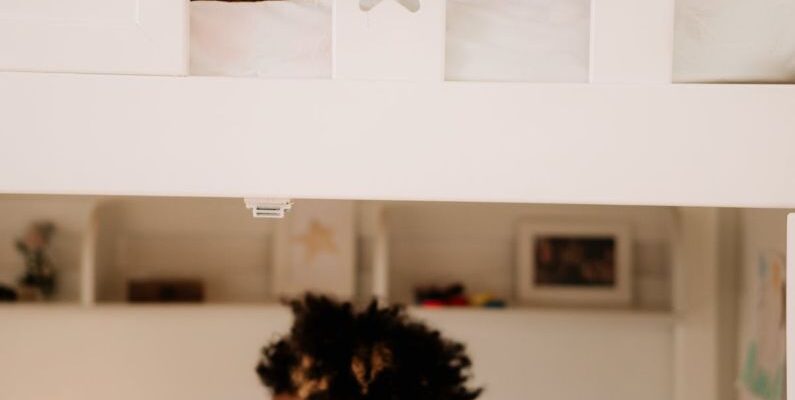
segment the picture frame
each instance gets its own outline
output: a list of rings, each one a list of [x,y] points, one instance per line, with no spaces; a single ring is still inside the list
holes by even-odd
[[[568,306],[629,306],[632,301],[633,270],[632,265],[632,241],[629,226],[617,223],[605,223],[537,222],[528,221],[520,224],[517,236],[517,253],[516,294],[521,303]]]
[[[341,200],[313,200],[303,199],[297,201],[287,217],[280,220],[276,227],[272,282],[272,292],[276,298],[294,298],[308,292],[329,295],[341,300],[351,300],[355,295],[355,251],[356,247],[355,222],[355,206],[353,201]]]

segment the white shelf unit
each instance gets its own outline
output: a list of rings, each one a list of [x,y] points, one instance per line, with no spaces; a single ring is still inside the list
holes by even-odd
[[[381,288],[380,296],[405,301],[413,284],[439,278],[438,270],[456,271],[443,277],[477,277],[488,271],[495,280],[511,280],[510,263],[497,267],[498,271],[476,270],[479,260],[501,259],[485,256],[504,246],[505,253],[512,254],[511,227],[518,217],[625,218],[636,221],[640,248],[663,239],[669,260],[671,293],[668,308],[635,307],[624,310],[592,310],[511,308],[507,310],[459,309],[441,311],[413,309],[414,313],[481,346],[494,340],[467,328],[475,321],[484,325],[519,327],[527,325],[537,331],[545,326],[594,326],[612,321],[629,335],[657,332],[652,347],[662,363],[654,371],[659,388],[655,395],[686,400],[695,399],[706,391],[719,390],[713,383],[692,382],[687,378],[697,371],[726,379],[723,369],[732,364],[736,343],[725,338],[733,323],[718,311],[731,306],[736,296],[725,270],[736,262],[737,243],[731,240],[731,232],[736,232],[738,211],[730,209],[675,207],[605,207],[508,205],[490,204],[385,203],[375,202],[359,210],[358,235],[362,253],[371,265],[359,265],[362,277],[369,276],[373,288]],[[115,314],[119,320],[145,320],[162,328],[168,315],[197,318],[197,324],[218,320],[221,315],[250,315],[273,312],[273,300],[262,296],[259,300],[211,298],[209,304],[200,305],[131,307],[117,303],[113,287],[109,297],[100,283],[109,271],[99,265],[108,260],[108,254],[103,254],[103,229],[115,225],[122,237],[136,237],[145,245],[132,249],[141,253],[136,256],[161,270],[169,270],[170,265],[186,266],[175,258],[190,246],[175,246],[177,252],[162,251],[169,243],[153,247],[146,245],[157,241],[187,243],[196,240],[199,246],[206,247],[220,237],[233,237],[236,242],[262,241],[262,248],[267,248],[267,235],[260,228],[246,229],[230,236],[239,222],[263,224],[263,220],[253,220],[240,199],[133,199],[135,206],[115,211],[107,206],[124,199],[101,199],[85,197],[73,201],[83,212],[79,226],[86,226],[82,251],[95,253],[83,255],[80,295],[83,306],[20,305],[0,308],[0,319],[18,320],[19,316],[28,314],[40,326],[70,315],[78,319],[74,326],[75,332],[92,329],[104,315]],[[214,255],[201,251],[197,259],[226,260],[223,246],[216,246]],[[472,253],[450,251],[453,242],[461,242]],[[18,205],[37,204],[26,197],[15,197]],[[418,269],[413,264],[424,260],[428,263]],[[488,350],[479,355],[488,359],[493,354]],[[226,226],[226,231],[206,234],[219,228]],[[235,322],[242,330],[253,327]],[[387,216],[386,223],[379,219],[382,212]],[[646,257],[653,257],[659,251],[651,251]],[[522,334],[510,340],[524,340]],[[129,262],[119,266],[128,267],[136,264]]]
[[[288,294],[275,274],[292,235],[284,226],[285,221],[254,219],[239,199],[152,198],[138,197],[0,196],[0,214],[16,216],[15,223],[4,227],[3,232],[20,235],[24,224],[32,220],[51,220],[65,231],[56,237],[56,245],[62,238],[72,245],[53,247],[52,253],[59,271],[61,299],[89,306],[127,302],[127,282],[133,279],[198,279],[204,283],[206,304],[269,304]],[[633,231],[634,271],[633,289],[635,300],[627,310],[670,312],[676,209],[669,207],[570,206],[505,204],[396,202],[351,202],[353,213],[349,216],[356,248],[351,279],[355,283],[351,298],[364,303],[373,297],[405,304],[413,304],[413,289],[420,286],[463,283],[470,293],[489,293],[508,302],[511,307],[522,305],[514,298],[516,232],[521,223],[532,221],[612,221],[624,223]],[[21,268],[21,260],[9,254],[0,273],[7,278]],[[294,214],[324,206],[324,202],[296,200]],[[69,230],[77,230],[76,239],[72,241]]]
[[[683,259],[676,258],[681,210],[670,207],[643,207],[403,202],[358,202],[355,211],[357,247],[355,300],[366,301],[375,296],[385,300],[408,304],[413,303],[413,287],[464,283],[470,293],[488,292],[509,302],[511,307],[525,308],[515,300],[514,281],[515,230],[521,222],[560,220],[605,220],[626,222],[633,232],[635,279],[633,283],[634,300],[627,312],[675,313],[674,287],[677,271],[693,262],[686,258],[700,256],[697,249]],[[55,216],[57,225],[70,221],[80,228],[80,242],[73,242],[74,263],[60,266],[73,278],[63,282],[71,302],[90,307],[124,303],[126,299],[126,282],[132,278],[199,278],[205,283],[206,304],[253,305],[271,304],[278,299],[279,288],[274,287],[273,272],[278,260],[277,248],[285,239],[277,221],[253,219],[239,199],[53,197],[49,196],[13,196],[3,204],[2,212],[37,219],[52,217],[47,210],[66,210]],[[297,200],[296,209],[315,203]],[[55,257],[64,254],[62,249],[56,249]]]
[[[496,365],[493,356],[506,350],[490,348],[496,327],[516,329],[506,344],[547,337],[556,329],[564,329],[570,340],[580,340],[579,329],[596,329],[606,338],[620,333],[636,339],[653,334],[654,340],[643,345],[659,362],[642,383],[654,378],[655,395],[661,398],[695,399],[707,390],[717,390],[715,384],[687,380],[695,373],[725,377],[720,371],[731,366],[736,343],[725,338],[733,323],[718,310],[730,309],[738,294],[726,280],[737,259],[731,232],[736,232],[739,212],[744,216],[743,226],[754,225],[758,211],[709,208],[669,207],[624,207],[505,204],[459,204],[396,202],[372,202],[358,210],[358,231],[361,253],[372,265],[360,265],[360,273],[372,280],[378,264],[387,282],[374,282],[386,291],[382,295],[404,301],[410,285],[427,278],[439,279],[438,270],[454,271],[444,277],[480,277],[486,270],[472,270],[489,260],[500,259],[499,249],[512,254],[511,225],[520,218],[582,218],[598,216],[609,219],[626,218],[636,223],[636,247],[650,249],[662,246],[662,250],[646,251],[645,260],[662,252],[669,259],[671,292],[670,308],[656,309],[637,307],[621,310],[547,309],[513,307],[506,310],[460,309],[430,310],[411,308],[414,314],[472,343],[489,372]],[[108,299],[89,277],[103,278],[101,263],[109,258],[102,253],[105,228],[116,225],[120,237],[135,236],[144,244],[156,241],[187,243],[196,240],[201,248],[224,236],[245,243],[262,239],[262,248],[268,247],[262,220],[253,220],[240,199],[131,199],[134,206],[113,210],[113,202],[127,200],[62,197],[46,200],[14,195],[15,208],[34,206],[32,211],[19,216],[37,217],[41,210],[58,210],[57,203],[69,200],[72,207],[67,212],[79,227],[86,227],[82,248],[84,262],[81,288],[82,308],[62,303],[0,307],[0,320],[11,322],[23,319],[33,326],[44,327],[68,317],[72,322],[70,330],[81,339],[63,339],[70,343],[102,343],[112,355],[127,348],[95,339],[99,331],[119,340],[128,337],[112,328],[95,329],[110,317],[122,325],[137,321],[149,327],[140,332],[159,346],[172,336],[157,336],[152,333],[186,318],[195,321],[188,325],[207,330],[206,325],[227,321],[238,330],[257,329],[268,332],[281,330],[285,310],[277,311],[271,300],[226,302],[218,297],[203,305],[127,306]],[[784,236],[773,227],[783,214],[764,214],[766,224],[752,229],[763,237],[742,245],[750,254]],[[156,251],[146,245],[137,247],[139,260],[159,261],[158,270],[168,270],[178,254],[188,254],[177,245],[175,253]],[[500,383],[497,392],[523,390],[523,385],[510,385],[493,373],[486,372],[487,381]],[[488,275],[497,280],[511,280],[509,261]],[[225,248],[217,247],[193,256],[214,260]],[[234,350],[235,357],[244,358],[253,348],[241,347]],[[15,329],[0,336],[19,341]],[[417,270],[413,264],[424,259],[428,262]],[[455,243],[461,244],[468,250],[455,252]],[[261,335],[245,343],[263,343]],[[624,361],[649,366],[632,357]],[[610,385],[589,390],[613,390]],[[91,371],[95,364],[88,364],[81,371]],[[253,319],[255,323],[243,323],[240,318]],[[387,254],[376,255],[379,245]],[[611,342],[610,348],[622,348],[618,343]],[[238,269],[224,270],[232,276]],[[24,354],[14,349],[14,358]],[[472,330],[473,323],[485,328]],[[108,361],[117,370],[122,367]],[[604,332],[605,324],[613,327]],[[378,217],[384,213],[385,223]],[[529,333],[520,333],[523,326]]]
[[[606,222],[624,225],[631,233],[630,247],[634,256],[630,266],[635,274],[630,284],[632,299],[626,308],[633,311],[672,312],[671,286],[675,267],[674,261],[677,209],[670,207],[633,207],[505,204],[397,202],[383,205],[388,237],[388,298],[401,303],[414,302],[414,288],[431,285],[440,286],[462,283],[470,294],[487,293],[507,301],[511,307],[544,307],[539,305],[520,301],[517,291],[517,279],[521,279],[517,267],[516,252],[519,228],[525,224],[579,223],[584,224]]]

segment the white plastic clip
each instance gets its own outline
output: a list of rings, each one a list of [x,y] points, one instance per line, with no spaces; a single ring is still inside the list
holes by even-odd
[[[245,198],[244,201],[247,208],[251,209],[254,218],[284,218],[287,212],[292,208],[293,202],[289,199],[256,198]]]

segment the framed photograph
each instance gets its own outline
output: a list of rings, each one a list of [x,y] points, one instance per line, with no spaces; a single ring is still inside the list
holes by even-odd
[[[520,225],[517,240],[517,294],[521,302],[551,305],[612,306],[626,306],[632,302],[632,268],[631,239],[628,227],[620,224],[598,223],[583,224],[563,223],[537,223],[527,222]]]

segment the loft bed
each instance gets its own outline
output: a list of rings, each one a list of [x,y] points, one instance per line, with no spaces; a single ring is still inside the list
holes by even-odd
[[[427,1],[415,13],[393,0],[383,0],[366,11],[354,0],[314,0],[227,2],[168,0],[76,0],[70,4],[15,1],[0,4],[0,46],[0,101],[6,125],[19,134],[0,148],[0,191],[7,193],[46,193],[490,201],[565,203],[795,207],[795,170],[787,159],[793,144],[795,87],[785,83],[792,75],[792,27],[784,18],[795,6],[771,0],[747,4],[725,0],[699,6],[697,0],[657,0],[640,3],[633,0]],[[31,147],[47,157],[29,157]],[[735,32],[739,14],[748,16]]]
[[[7,0],[0,3],[0,102],[6,139],[0,147],[0,193],[322,198],[696,206],[677,208],[673,262],[677,267],[674,315],[649,318],[665,335],[659,343],[674,354],[673,399],[700,399],[713,382],[692,379],[692,368],[715,372],[720,364],[706,338],[723,328],[710,318],[707,308],[717,310],[723,256],[725,219],[718,207],[795,208],[795,169],[792,162],[795,90],[792,84],[791,3],[773,0],[745,1],[717,0],[705,6],[698,0],[591,0],[585,26],[574,1],[420,1],[429,6],[410,14],[392,0],[383,0],[364,14],[352,0],[218,3],[177,0]],[[57,310],[4,309],[2,317],[17,321],[30,311],[62,321],[105,321],[104,309]],[[165,315],[132,309],[128,319],[137,327],[147,317]],[[795,217],[790,217],[789,252],[795,251]],[[217,312],[212,309],[193,309],[188,317]],[[315,51],[293,53],[296,41]],[[507,39],[518,36],[548,39],[541,42]],[[505,322],[526,317],[510,313]],[[101,362],[98,371],[115,371]],[[494,3],[512,7],[508,14]],[[91,239],[81,244],[91,253]],[[258,317],[238,313],[248,322]]]

